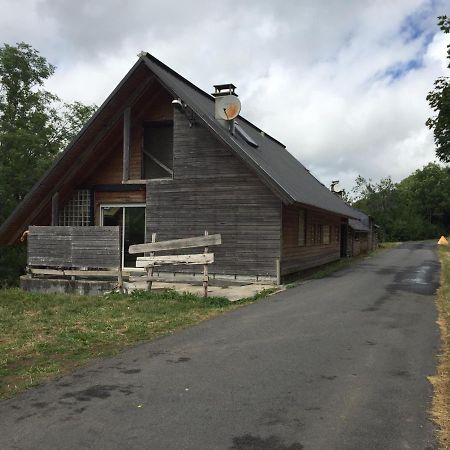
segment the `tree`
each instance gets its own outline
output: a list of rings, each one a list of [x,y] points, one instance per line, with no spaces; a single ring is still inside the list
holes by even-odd
[[[434,89],[428,93],[426,98],[430,106],[436,115],[430,118],[426,121],[426,125],[434,131],[434,139],[436,147],[436,156],[443,162],[450,163],[450,77],[439,77],[434,84]],[[447,34],[450,33],[450,19],[446,16],[438,16],[438,25],[443,32]],[[450,45],[447,45],[447,58],[449,62],[448,68],[450,68]]]
[[[63,102],[55,95],[44,89],[44,82],[54,74],[55,67],[28,44],[22,42],[14,46],[6,44],[0,48],[0,224],[4,221],[49,166],[57,155],[75,135],[96,109],[95,105],[86,106],[79,102],[69,104]],[[4,267],[12,265],[8,255],[18,255],[20,251],[2,249],[0,255],[0,273]]]
[[[57,96],[43,89],[44,82],[55,72],[55,67],[28,44],[22,42],[13,47],[7,44],[0,48],[0,223],[5,219],[49,166],[55,157],[67,144],[95,109],[95,106],[86,106],[78,102],[71,104],[62,103]]]
[[[353,205],[373,217],[378,225],[382,228],[384,240],[416,240],[437,237],[441,234],[448,234],[448,228],[450,224],[450,198],[448,194],[450,190],[450,169],[434,163],[430,163],[421,169],[417,170],[399,183],[394,184],[389,176],[376,183],[366,180],[360,176],[356,179],[356,185],[353,191],[356,199]]]

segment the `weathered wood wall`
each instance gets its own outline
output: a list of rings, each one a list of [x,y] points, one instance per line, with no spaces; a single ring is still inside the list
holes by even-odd
[[[281,202],[231,151],[223,145],[207,130],[198,125],[190,127],[185,115],[175,110],[174,117],[174,180],[150,180],[147,185],[147,238],[156,231],[158,240],[163,240],[201,235],[206,229],[210,234],[221,233],[223,245],[214,248],[215,262],[210,269],[210,273],[276,277],[276,258],[280,256]],[[185,268],[186,272],[194,268]]]
[[[282,240],[282,253],[280,265],[281,275],[285,275],[297,272],[331,262],[340,258],[340,229],[341,219],[338,215],[324,213],[304,208],[306,211],[306,241],[304,246],[300,246],[298,237],[299,231],[299,211],[300,207],[283,205]],[[313,242],[312,229],[312,224],[326,225],[330,225],[330,244],[318,244]]]
[[[86,227],[30,226],[28,237],[28,265],[65,268],[118,268],[120,263],[120,246],[119,227]]]
[[[150,121],[172,120],[173,116],[172,97],[158,84],[153,84],[150,90],[143,95],[131,110],[130,151],[130,180],[137,180],[142,179],[142,155],[143,133],[143,123]],[[120,139],[115,145],[99,148],[98,153],[98,159],[93,162],[93,169],[84,179],[80,180],[84,185],[119,184],[122,182],[123,168],[123,153],[122,140]]]
[[[349,227],[347,247],[347,252],[348,256],[353,257],[357,256],[361,254],[366,254],[372,250],[376,247],[373,239],[373,232],[358,232],[353,230]]]

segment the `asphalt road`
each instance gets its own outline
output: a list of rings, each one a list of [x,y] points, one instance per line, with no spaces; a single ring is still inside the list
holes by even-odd
[[[434,246],[430,243],[410,243],[367,259],[330,277],[313,281],[167,337],[133,348],[113,358],[99,361],[76,373],[29,391],[11,400],[0,402],[0,449],[7,449],[273,449],[282,450],[319,449],[434,449],[433,428],[427,413],[433,393],[426,377],[434,373],[439,344],[434,295],[438,284],[439,266]]]

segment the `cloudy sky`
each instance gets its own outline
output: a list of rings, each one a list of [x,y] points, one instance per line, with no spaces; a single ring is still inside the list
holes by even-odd
[[[0,0],[0,41],[12,44],[23,40],[38,49],[58,69],[47,87],[65,100],[101,104],[135,61],[138,51],[146,50],[206,91],[211,93],[213,84],[231,82],[235,84],[242,103],[242,115],[279,140],[325,184],[339,178],[343,187],[350,189],[357,174],[377,180],[390,174],[396,182],[435,158],[432,133],[423,125],[431,113],[425,98],[435,79],[450,72],[446,67],[446,46],[450,41],[437,27],[437,15],[450,14],[450,0],[259,0],[223,1],[86,0]]]

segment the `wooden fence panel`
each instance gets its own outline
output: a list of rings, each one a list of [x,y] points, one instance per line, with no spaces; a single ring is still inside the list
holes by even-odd
[[[30,226],[28,237],[28,266],[40,266],[64,268],[90,268],[107,269],[112,268],[117,269],[120,265],[120,236],[119,227],[113,226],[103,227],[95,226],[83,227],[61,226]]]

